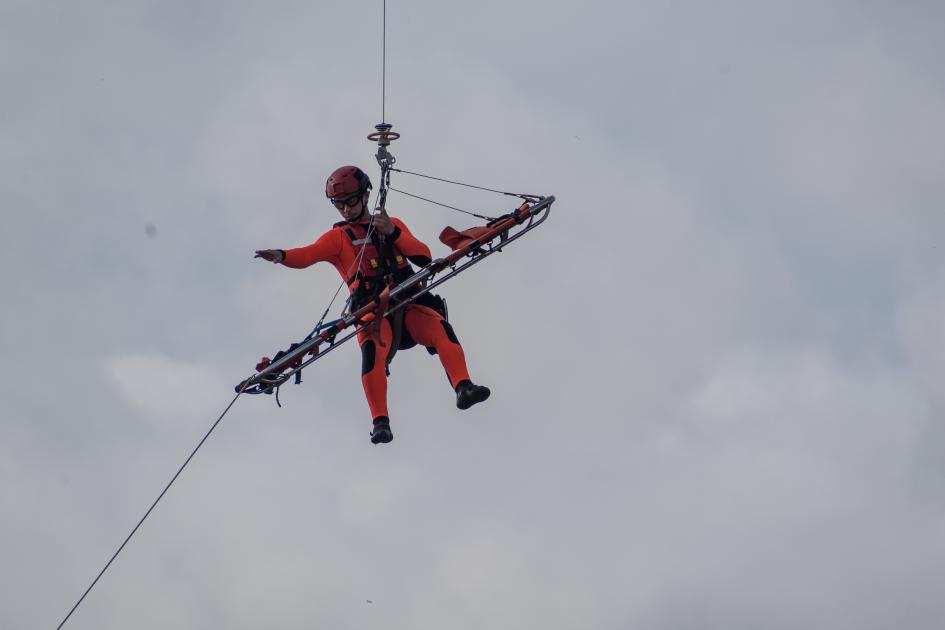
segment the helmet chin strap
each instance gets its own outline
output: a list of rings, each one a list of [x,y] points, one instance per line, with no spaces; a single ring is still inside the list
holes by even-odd
[[[345,220],[349,223],[356,224],[371,216],[368,210],[368,206],[363,199],[361,200],[362,209],[358,216],[352,220]]]

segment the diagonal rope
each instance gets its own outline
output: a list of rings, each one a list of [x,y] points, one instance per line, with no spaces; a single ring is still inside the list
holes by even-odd
[[[245,385],[245,380],[244,385],[220,415],[168,483],[160,494],[124,541],[82,595],[58,626],[56,630],[60,630],[125,547],[167,492],[196,454],[243,392]]]
[[[418,199],[469,215],[489,221],[495,220],[495,218],[478,214],[445,204],[417,195],[391,187],[388,189],[404,195]]]

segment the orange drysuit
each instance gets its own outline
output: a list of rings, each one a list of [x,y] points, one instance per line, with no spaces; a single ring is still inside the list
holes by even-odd
[[[385,257],[378,249],[376,235],[369,232],[368,221],[357,224],[340,222],[309,246],[286,250],[282,264],[292,268],[304,268],[319,262],[330,262],[349,285],[349,290],[365,303],[372,297],[367,290],[373,290],[378,280],[377,274],[386,266],[398,282],[413,273],[407,260],[421,266],[430,263],[431,253],[427,246],[411,234],[405,224],[397,218],[390,218],[395,226],[394,232],[384,238],[391,246]],[[410,347],[412,341],[436,350],[454,390],[458,383],[469,378],[463,350],[450,324],[429,303],[410,303],[405,309],[403,320],[404,336],[399,347]],[[370,334],[365,328],[357,335],[362,353],[362,382],[372,418],[388,417],[387,398],[387,358],[393,339],[391,323],[386,319],[381,322],[379,333]],[[352,311],[363,304],[356,303]],[[379,336],[380,344],[374,340]]]

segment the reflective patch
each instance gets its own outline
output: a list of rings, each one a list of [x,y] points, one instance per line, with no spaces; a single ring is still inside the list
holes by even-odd
[[[403,257],[399,255],[397,255],[396,258],[396,262],[399,264],[403,263],[404,261]]]
[[[370,263],[371,267],[376,269],[378,266],[378,264],[377,260],[372,258],[371,260],[370,258]]]
[[[362,238],[364,239],[352,240],[352,243],[356,246],[362,245],[370,241],[366,238]]]

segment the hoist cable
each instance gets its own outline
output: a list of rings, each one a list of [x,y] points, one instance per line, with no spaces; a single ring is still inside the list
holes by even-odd
[[[124,541],[82,595],[63,620],[56,628],[60,630],[125,547],[183,471],[212,433],[245,389],[245,384],[220,415],[168,483],[160,494]]]
[[[386,0],[383,1],[382,18],[382,124],[386,123]]]
[[[338,296],[341,290],[347,283],[346,279],[351,277],[352,271],[359,270],[365,251],[367,243],[369,242],[374,231],[374,217],[383,200],[384,178],[383,172],[374,210],[371,214],[365,241],[359,249],[358,255],[339,285],[312,333],[316,332],[324,320]],[[382,7],[382,125],[386,125],[386,0],[382,0]]]

